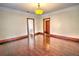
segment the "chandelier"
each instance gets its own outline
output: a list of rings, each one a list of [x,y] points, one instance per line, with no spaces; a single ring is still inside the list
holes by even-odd
[[[35,11],[35,14],[40,15],[44,13],[44,9],[43,11],[40,7],[40,3],[38,3],[38,7]]]

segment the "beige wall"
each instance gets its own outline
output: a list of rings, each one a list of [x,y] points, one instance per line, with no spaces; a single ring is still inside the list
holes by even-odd
[[[26,30],[27,32],[27,25],[26,18],[31,17],[31,18],[35,18],[35,24],[37,24],[37,20],[36,22],[37,17],[33,14],[26,13],[24,12],[11,9],[7,8],[0,7],[0,40],[3,39],[5,39],[19,36],[26,35],[27,34]],[[37,33],[37,30],[35,27],[36,31]]]
[[[50,30],[52,34],[56,34],[65,36],[78,37],[79,37],[79,5],[77,6],[67,8],[54,12],[49,13],[44,15],[42,15],[42,19],[49,16],[51,19],[51,30]],[[39,30],[42,31],[42,28]],[[42,23],[42,20],[41,21]],[[42,26],[42,25],[41,24],[41,26]]]
[[[79,37],[79,24],[78,26],[79,22],[79,6],[75,6],[73,7],[67,8],[54,12],[50,12],[52,13],[45,14],[41,16],[37,16],[33,14],[26,13],[24,12],[11,9],[7,8],[0,7],[0,39],[5,39],[14,37],[21,36],[27,34],[26,32],[27,30],[27,25],[26,18],[30,17],[35,19],[35,32],[43,32],[43,18],[48,17],[52,18],[51,19],[51,31],[50,29],[51,33],[56,34],[67,36]]]

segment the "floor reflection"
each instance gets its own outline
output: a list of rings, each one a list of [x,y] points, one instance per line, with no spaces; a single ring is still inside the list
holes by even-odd
[[[50,48],[50,38],[49,34],[45,33],[43,36],[43,46],[45,50],[49,50]]]
[[[43,46],[44,50],[49,50],[50,48],[50,38],[49,34],[44,34],[43,36]],[[34,35],[30,34],[32,35],[29,35],[29,40],[28,38],[29,42],[28,40],[29,44],[28,42],[29,50],[34,50],[35,48],[35,46],[37,45],[35,41],[35,39]],[[42,42],[40,42],[41,43],[42,45]],[[35,45],[35,44],[36,44],[36,45]]]
[[[35,38],[34,34],[29,34],[28,43],[28,47],[29,55],[31,55],[33,50],[35,49]]]
[[[79,46],[78,48],[79,44],[79,43],[75,42],[69,41],[64,40],[51,37],[50,37],[48,42],[49,42],[51,43],[47,43],[47,42],[43,40],[47,40],[42,38],[44,37],[42,35],[38,35],[36,36],[35,37],[35,46],[34,44],[35,48],[31,47],[31,45],[34,46],[32,44],[30,45],[31,49],[29,51],[28,48],[28,38],[26,38],[19,40],[7,43],[0,45],[0,57],[1,55],[4,56],[63,56],[61,55],[66,56],[74,56],[72,55],[77,56],[79,56]],[[46,42],[45,45],[44,42]],[[43,48],[46,47],[45,49]],[[49,50],[44,50],[47,49]]]
[[[35,47],[35,40],[34,35],[30,34],[29,37],[29,47],[30,49],[34,49]]]
[[[45,50],[49,50],[50,48],[50,38],[49,34],[46,34],[46,32],[43,36],[43,47]],[[33,34],[30,34],[29,37],[29,42],[28,40],[29,44],[28,45],[30,50],[33,50],[35,47],[36,41],[35,43],[35,38]],[[40,43],[42,44],[41,41]]]

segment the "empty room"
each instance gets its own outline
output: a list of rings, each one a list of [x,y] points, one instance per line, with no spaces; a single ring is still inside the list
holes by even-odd
[[[79,56],[79,3],[0,3],[0,56]]]

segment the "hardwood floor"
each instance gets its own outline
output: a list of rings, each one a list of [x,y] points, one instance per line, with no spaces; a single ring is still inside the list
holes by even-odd
[[[11,42],[0,45],[0,55],[5,56],[79,56],[79,43],[76,42],[63,40],[51,37],[50,38],[50,45],[49,49],[45,50],[47,49],[44,49],[43,42],[43,36],[41,35],[37,35],[35,38],[35,42],[36,40],[35,44],[35,48],[33,49],[28,49],[28,39],[26,38],[24,39]]]

